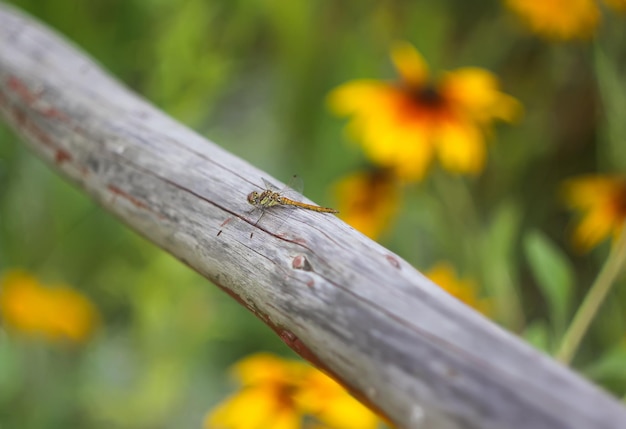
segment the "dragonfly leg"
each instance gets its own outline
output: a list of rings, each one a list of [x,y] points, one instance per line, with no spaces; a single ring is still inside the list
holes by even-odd
[[[220,235],[223,231],[225,226],[227,226],[233,219],[233,217],[231,216],[224,221],[220,224],[220,229],[217,234],[217,236],[221,236]]]
[[[216,236],[220,236],[223,233],[229,223],[230,224],[237,216],[231,216],[227,218],[220,224],[220,228]],[[244,212],[244,215],[246,218],[251,216],[254,212],[258,211],[257,207],[251,209]],[[257,226],[256,225],[260,219],[253,225]]]
[[[256,228],[259,223],[263,217],[265,213],[265,210],[263,210],[262,209],[261,214],[257,220],[253,225],[253,228],[254,228]],[[252,238],[253,237],[254,229],[251,231],[250,238]]]

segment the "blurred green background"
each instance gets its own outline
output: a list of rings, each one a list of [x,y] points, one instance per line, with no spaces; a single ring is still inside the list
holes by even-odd
[[[337,85],[356,78],[394,79],[395,74],[387,55],[393,40],[408,40],[420,50],[435,71],[467,66],[481,66],[499,75],[503,90],[521,100],[526,114],[518,124],[497,126],[485,172],[477,178],[454,177],[437,170],[426,181],[406,189],[398,221],[379,241],[422,271],[441,260],[451,261],[464,277],[472,278],[496,304],[495,320],[548,352],[554,352],[557,340],[608,254],[608,243],[584,255],[573,251],[570,241],[572,218],[557,198],[561,181],[578,174],[597,171],[623,171],[626,164],[623,118],[626,93],[624,20],[608,15],[595,42],[550,43],[529,33],[499,1],[320,0],[316,1],[245,0],[201,1],[147,0],[47,1],[27,0],[11,2],[65,35],[119,79],[173,117],[283,181],[295,173],[304,178],[306,196],[325,205],[333,206],[332,183],[366,165],[364,154],[343,135],[344,120],[329,115],[324,97]],[[231,390],[225,368],[238,359],[260,349],[290,354],[274,333],[212,285],[123,226],[37,159],[6,126],[0,125],[0,271],[21,267],[49,282],[66,282],[90,297],[104,320],[95,337],[82,346],[53,345],[0,332],[0,428],[157,428],[200,427],[204,414]],[[576,359],[574,366],[621,397],[626,391],[626,289],[622,280],[614,289]],[[528,261],[535,256],[548,272],[565,272],[556,283],[561,298],[551,298]]]

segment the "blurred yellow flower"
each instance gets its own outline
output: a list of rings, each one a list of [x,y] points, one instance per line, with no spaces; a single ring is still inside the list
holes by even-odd
[[[218,406],[207,415],[204,425],[205,429],[298,429],[302,427],[304,417],[312,418],[329,429],[375,429],[378,420],[372,412],[353,398],[340,386],[331,379],[303,362],[286,360],[267,354],[257,354],[240,361],[234,368],[234,375],[242,385],[242,390]]]
[[[367,408],[348,394],[344,388],[320,371],[311,368],[303,377],[300,388],[295,396],[295,400],[306,413],[314,416],[328,428],[347,429],[373,429],[377,427],[379,420],[377,416]]]
[[[505,0],[508,7],[520,16],[535,33],[545,37],[557,40],[565,40],[587,38],[593,35],[600,20],[600,9],[597,0]],[[606,4],[617,10],[626,11],[626,0],[604,0]]]
[[[400,202],[400,190],[399,185],[390,170],[380,169],[374,169],[369,171],[357,172],[342,179],[335,186],[335,192],[338,203],[339,216],[347,223],[370,238],[375,239],[388,227],[398,210]]]
[[[619,12],[626,12],[626,0],[604,0],[605,3],[615,10]]]
[[[21,333],[43,337],[50,340],[69,340],[77,342],[84,342],[91,335],[99,319],[97,311],[91,302],[85,297],[67,286],[44,287],[35,277],[20,271],[10,271],[5,274],[0,282],[0,312],[5,325],[9,328]]]
[[[486,315],[491,314],[490,304],[489,299],[479,298],[476,284],[473,281],[465,279],[459,279],[453,267],[448,262],[440,262],[424,274],[431,280],[447,292],[467,305]]]
[[[563,185],[563,197],[569,208],[581,212],[581,220],[574,230],[573,235],[574,245],[579,249],[585,251],[592,248],[610,236],[616,237],[620,232],[626,218],[626,178],[622,176],[596,175],[587,175],[566,181]]]
[[[495,118],[511,122],[521,109],[515,98],[498,91],[498,79],[490,72],[477,68],[464,68],[444,74],[441,78],[435,81],[429,79],[427,66],[423,58],[413,46],[404,42],[397,42],[392,49],[392,58],[401,78],[400,82],[391,83],[373,80],[357,80],[341,85],[329,94],[329,105],[335,113],[346,116],[353,115],[348,130],[353,138],[361,143],[368,157],[380,166],[391,168],[403,179],[420,180],[436,156],[444,168],[454,173],[475,174],[482,172],[486,159],[485,135]]]

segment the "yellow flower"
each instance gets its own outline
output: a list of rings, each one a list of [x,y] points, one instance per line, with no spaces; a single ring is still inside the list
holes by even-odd
[[[380,166],[394,169],[400,177],[410,180],[420,180],[424,175],[436,156],[445,169],[455,173],[476,174],[482,171],[486,158],[485,135],[494,119],[512,121],[520,109],[518,102],[513,98],[499,91],[497,78],[490,72],[477,68],[465,68],[446,73],[436,81],[430,80],[426,63],[414,47],[407,43],[399,42],[392,48],[392,59],[401,77],[401,82],[391,83],[372,80],[357,80],[341,85],[329,94],[329,105],[338,115],[353,116],[347,128],[352,137],[361,143],[368,157]]]
[[[6,326],[16,331],[31,335],[38,335],[51,340],[60,340],[64,339],[79,342],[85,341],[92,333],[99,319],[97,311],[91,302],[84,296],[66,286],[46,287],[40,284],[32,275],[19,271],[10,271],[4,275],[0,284],[0,313]]]
[[[618,236],[626,218],[626,178],[619,176],[597,175],[588,175],[566,181],[563,186],[563,197],[566,203],[570,208],[581,212],[582,218],[574,230],[573,240],[576,247],[584,251],[589,250],[611,235]]]
[[[377,427],[379,420],[375,414],[347,393],[343,387],[321,372],[316,370],[312,370],[307,372],[302,380],[302,388],[298,390],[295,400],[307,414],[315,416],[320,422],[325,423],[324,427],[342,429],[373,429]]]
[[[600,20],[600,9],[597,0],[506,0],[506,4],[525,21],[534,32],[545,37],[557,40],[565,40],[587,38],[593,35]],[[626,0],[605,0],[606,4],[619,11],[626,11]]]
[[[488,300],[478,297],[477,288],[474,282],[470,280],[464,280],[458,278],[454,269],[449,263],[441,262],[434,266],[431,270],[426,273],[427,277],[447,292],[467,305],[477,310],[486,315],[490,314],[490,305]]]
[[[389,225],[398,210],[400,199],[400,187],[389,170],[376,169],[369,171],[359,172],[346,177],[335,185],[335,193],[339,202],[338,209],[343,220],[357,230],[374,239],[378,237]]]
[[[234,374],[242,385],[243,389],[218,406],[207,415],[204,426],[208,429],[300,429],[303,425],[303,419],[312,417],[329,428],[344,429],[375,429],[377,422],[376,417],[366,408],[360,404],[336,383],[318,371],[302,362],[285,360],[268,354],[259,354],[248,357],[234,367]]]

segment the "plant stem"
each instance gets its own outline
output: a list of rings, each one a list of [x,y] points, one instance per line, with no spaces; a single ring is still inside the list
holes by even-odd
[[[622,270],[626,261],[626,227],[623,227],[619,237],[612,247],[609,255],[600,272],[593,283],[581,305],[577,311],[568,329],[562,339],[559,349],[555,355],[556,359],[566,364],[570,363],[590,325],[604,301],[616,278]]]

